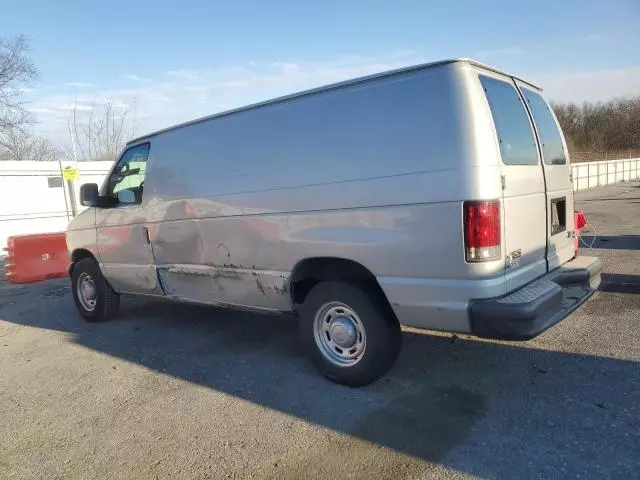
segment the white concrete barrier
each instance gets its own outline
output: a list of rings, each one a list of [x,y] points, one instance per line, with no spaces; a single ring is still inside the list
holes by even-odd
[[[582,190],[604,186],[625,181],[629,181],[640,180],[640,158],[613,160],[579,163],[572,165],[572,170],[574,190]]]

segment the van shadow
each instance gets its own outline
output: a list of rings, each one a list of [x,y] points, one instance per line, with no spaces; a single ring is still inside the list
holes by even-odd
[[[89,324],[81,321],[75,311],[66,281],[51,281],[41,286],[11,287],[11,296],[0,290],[0,320],[73,334],[74,343],[208,388],[223,392],[350,436],[333,441],[329,451],[309,451],[309,465],[323,461],[326,467],[347,468],[359,451],[353,447],[354,438],[362,450],[381,446],[418,459],[441,464],[480,476],[519,476],[532,474],[540,469],[577,468],[581,471],[637,472],[640,466],[638,437],[627,433],[637,421],[635,414],[640,397],[640,367],[637,362],[572,353],[534,349],[527,344],[493,343],[455,337],[404,332],[402,356],[390,374],[367,388],[353,389],[334,384],[322,378],[307,361],[297,339],[296,320],[149,300],[123,299],[120,317],[107,324]],[[36,299],[47,302],[47,310],[33,307]],[[495,462],[496,455],[508,456],[508,462]],[[614,445],[616,449],[601,449],[595,445]],[[407,460],[398,454],[398,463]]]
[[[604,202],[626,202],[630,201],[634,202],[640,200],[640,197],[624,197],[620,198],[605,198],[585,199],[581,199],[579,203],[599,202],[597,203]],[[635,187],[638,188],[640,187]]]
[[[602,281],[599,290],[604,292],[617,293],[640,294],[640,275],[619,274],[609,273],[602,273]]]
[[[608,249],[640,250],[640,235],[619,235],[615,236],[599,235],[595,236],[589,235],[581,235],[581,246],[589,245],[591,248]]]

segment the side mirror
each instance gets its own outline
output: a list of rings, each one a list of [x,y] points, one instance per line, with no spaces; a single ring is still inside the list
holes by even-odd
[[[83,206],[92,207],[98,206],[98,196],[99,198],[98,188],[97,184],[93,183],[86,183],[81,186],[80,191],[80,202]]]
[[[124,189],[117,192],[117,196],[118,200],[121,204],[132,204],[136,203],[136,198],[134,192],[128,189]]]

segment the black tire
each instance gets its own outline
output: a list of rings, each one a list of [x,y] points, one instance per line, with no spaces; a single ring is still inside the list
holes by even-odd
[[[369,287],[338,281],[326,281],[318,284],[310,291],[304,302],[299,308],[301,341],[317,369],[326,377],[338,383],[354,387],[366,385],[380,378],[390,370],[395,362],[400,351],[401,339],[400,327],[390,307],[375,287]],[[346,306],[355,313],[364,327],[366,338],[364,350],[355,364],[349,365],[337,365],[329,359],[323,348],[316,339],[314,325],[316,313],[320,313],[324,306],[332,302],[338,302]]]
[[[84,258],[77,262],[74,266],[72,273],[72,292],[74,301],[80,315],[86,320],[90,322],[103,322],[109,320],[117,314],[119,308],[120,298],[118,293],[114,291],[104,277],[96,261],[92,258]],[[78,286],[80,279],[87,275],[93,280],[96,292],[94,309],[90,309],[85,306],[79,297]]]

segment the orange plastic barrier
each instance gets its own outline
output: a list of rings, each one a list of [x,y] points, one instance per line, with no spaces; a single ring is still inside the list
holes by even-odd
[[[574,222],[575,230],[576,234],[574,238],[574,248],[577,252],[579,246],[579,242],[581,231],[584,227],[588,225],[584,212],[580,211],[574,211]]]
[[[5,259],[5,277],[9,282],[19,284],[36,282],[50,278],[67,276],[69,264],[65,233],[53,233],[13,236],[8,238],[7,255]]]

